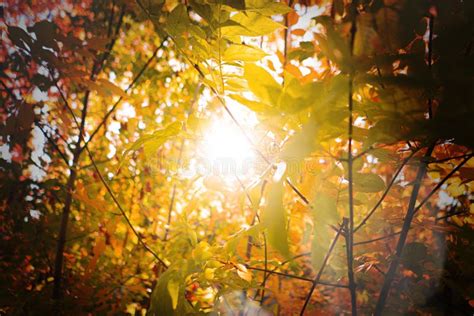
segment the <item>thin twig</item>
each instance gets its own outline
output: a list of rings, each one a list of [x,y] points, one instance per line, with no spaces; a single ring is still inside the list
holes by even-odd
[[[42,133],[50,143],[53,147],[59,154],[68,167],[69,167],[69,160],[67,157],[61,150],[54,140],[46,133],[41,126],[40,122],[35,120],[35,125],[39,128]]]
[[[414,215],[419,208],[416,206],[416,202],[422,182],[427,170],[429,160],[437,142],[433,142],[428,149],[424,157],[424,161],[421,161],[420,164],[410,199],[407,213],[405,217],[399,239],[397,244],[395,256],[391,262],[384,281],[376,306],[374,315],[378,316],[382,315],[389,292],[396,273],[410,228]],[[434,16],[430,15],[429,29],[428,62],[428,66],[431,76],[432,74],[433,34],[434,20]],[[428,118],[433,120],[432,102],[431,91],[428,100]],[[427,201],[432,194],[429,194],[424,201]],[[424,203],[424,202],[420,203],[420,208]],[[434,195],[435,190],[431,191]],[[441,187],[442,184],[438,186]]]
[[[268,254],[267,241],[265,232],[262,232],[263,237],[264,251],[264,265],[266,271],[268,268]],[[258,206],[260,203],[263,195],[263,191],[267,181],[263,181],[262,186],[261,193],[259,199],[251,225],[252,227],[255,223],[256,218],[260,222],[258,214]],[[261,286],[262,288],[261,294],[260,305],[264,304],[263,303],[265,290],[266,281],[268,276],[265,271],[263,279]],[[253,204],[252,200],[249,194],[244,185],[236,174],[236,177],[248,200],[251,206]],[[247,259],[250,259],[252,242],[253,240],[252,236],[249,236],[247,243]],[[255,298],[258,294],[258,291],[255,296]]]
[[[271,275],[273,273],[284,265],[292,261],[302,257],[311,255],[311,252],[306,252],[308,253],[304,253],[297,255],[282,262],[267,273],[265,274],[264,281],[266,282]],[[256,300],[256,298],[259,294],[259,291],[257,291],[254,296],[254,300]]]
[[[323,272],[334,249],[338,239],[342,231],[343,227],[341,224],[325,256],[321,266],[314,280],[311,288],[307,296],[303,306],[300,312],[300,316],[304,315],[304,312],[310,300],[316,286],[319,282]]]
[[[118,208],[121,214],[125,219],[130,228],[144,248],[154,256],[157,261],[158,261],[166,268],[168,267],[164,261],[145,243],[130,221],[130,220],[108,184],[103,177],[95,162],[94,158],[89,150],[87,145],[84,145],[85,150],[86,150],[95,170],[101,181],[112,198],[112,199]],[[65,105],[73,117],[74,123],[79,124],[78,120],[68,102],[65,98],[63,93],[59,90],[65,104]]]
[[[126,11],[126,5],[122,5],[119,18],[112,38],[108,45],[107,49],[101,57],[100,61],[98,62],[94,68],[93,72],[94,76],[95,76],[100,73],[100,72],[104,67],[106,62],[112,51],[114,47],[120,31],[123,21],[124,16]],[[111,34],[109,31],[109,38]],[[113,15],[112,13],[112,17],[113,19]],[[91,78],[94,79],[94,77]],[[113,13],[113,8],[112,11]]]
[[[149,66],[155,57],[158,52],[164,45],[168,37],[165,37],[159,46],[156,48],[151,56],[144,65],[124,91],[126,93],[131,90],[145,71]],[[110,116],[116,109],[123,99],[121,95],[120,97],[106,114],[102,120],[92,133],[88,139],[85,143],[83,147],[84,147],[90,143],[94,137],[105,124],[107,120]]]
[[[418,150],[418,149],[414,150],[413,150],[409,156],[405,158],[393,176],[390,182],[387,186],[384,192],[378,201],[371,210],[364,218],[358,226],[354,229],[354,233],[358,231],[362,226],[366,224],[366,223],[375,212],[382,203],[389,192],[390,190],[393,186],[400,173],[404,167],[415,154]]]
[[[159,262],[166,268],[169,266],[149,247],[143,240],[130,221],[130,220],[108,184],[107,184],[96,164],[94,163],[94,159],[87,146],[85,148],[99,178],[106,188],[106,189],[114,202],[120,211],[120,212],[135,235],[144,248],[155,257],[155,259]]]
[[[402,232],[400,231],[393,233],[387,235],[372,239],[364,241],[353,243],[354,246],[356,246],[373,243],[374,242],[386,239],[391,238],[400,234]]]
[[[447,214],[443,216],[436,217],[435,220],[436,221],[437,221],[449,218],[455,216],[460,215],[467,214],[470,212],[467,210],[464,210],[460,211]]]
[[[465,164],[474,156],[474,154],[471,154],[466,156],[464,160],[460,163],[443,178],[432,190],[419,204],[416,208],[415,207],[414,213],[418,212],[429,199],[443,186],[446,181],[450,178]]]
[[[263,234],[264,246],[264,267],[266,271],[267,269],[268,271],[268,247],[266,235],[263,231],[262,236]],[[261,285],[262,287],[261,297],[260,301],[260,305],[262,305],[264,300],[265,294],[265,289],[267,277],[267,272],[265,271],[264,273],[264,277]]]
[[[252,270],[264,272],[268,273],[270,275],[272,274],[281,276],[289,278],[296,279],[313,283],[315,281],[312,279],[307,277],[299,276],[291,274],[270,270],[266,270],[263,268],[254,267],[250,266],[245,267],[250,270]],[[332,283],[320,280],[319,282],[318,280],[318,284],[334,287],[341,288],[348,288],[348,286],[346,285]]]
[[[441,163],[446,162],[452,160],[464,158],[469,157],[467,156],[472,156],[472,153],[467,153],[469,154],[466,154],[455,156],[450,157],[441,159],[433,160],[431,160],[427,163],[431,164],[436,163]]]
[[[395,256],[391,262],[384,281],[375,310],[375,315],[382,315],[391,285],[395,277],[396,272],[405,244],[415,212],[415,208],[416,202],[421,185],[427,169],[427,161],[435,147],[434,142],[428,149],[424,156],[425,159],[421,161],[414,184],[409,203],[407,213],[405,217],[399,239],[397,244]]]

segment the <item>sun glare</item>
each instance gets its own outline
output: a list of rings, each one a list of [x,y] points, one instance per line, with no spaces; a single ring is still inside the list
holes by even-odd
[[[235,179],[235,176],[246,178],[252,173],[256,157],[254,149],[238,126],[228,118],[224,117],[216,117],[209,127],[204,131],[201,146],[201,159],[207,170],[213,175],[226,179]],[[247,112],[234,111],[238,114],[239,120],[244,128],[251,131],[255,126],[255,122],[253,118],[248,116]]]
[[[205,131],[202,146],[204,163],[209,167],[211,171],[217,175],[222,177],[226,176],[243,175],[251,168],[255,157],[254,150],[237,126],[234,124],[220,120],[217,120]]]
[[[243,134],[236,126],[229,125],[225,122],[219,121],[215,121],[212,125],[206,132],[204,140],[204,151],[207,158],[213,161],[223,159],[231,159],[237,162],[241,162],[247,158],[251,158],[253,155],[253,150]]]

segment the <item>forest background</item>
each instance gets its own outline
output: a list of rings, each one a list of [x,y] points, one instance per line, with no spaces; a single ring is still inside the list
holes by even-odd
[[[474,112],[473,1],[443,0],[300,0],[280,2],[265,0],[5,1],[0,6],[1,55],[0,162],[0,314],[18,315],[81,314],[148,315],[319,315],[350,314],[471,315],[474,307],[473,258]]]

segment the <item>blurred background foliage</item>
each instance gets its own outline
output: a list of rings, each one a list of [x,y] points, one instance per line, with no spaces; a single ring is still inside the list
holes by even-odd
[[[1,5],[0,212],[1,252],[0,313],[16,315],[78,314],[225,315],[351,314],[349,269],[354,271],[357,310],[362,315],[374,313],[378,301],[388,314],[470,315],[474,306],[473,269],[473,243],[474,128],[473,63],[474,1],[409,0],[298,0],[287,3],[268,0],[6,1]],[[379,291],[393,276],[387,301],[380,303]],[[352,206],[354,213],[352,230],[347,224]],[[220,158],[231,158],[231,165],[222,165]],[[399,235],[408,234],[400,249]],[[354,250],[347,262],[347,246]]]

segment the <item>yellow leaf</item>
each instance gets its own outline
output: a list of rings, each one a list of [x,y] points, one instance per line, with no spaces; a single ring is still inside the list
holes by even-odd
[[[117,86],[113,83],[105,79],[98,79],[97,82],[104,88],[111,92],[111,94],[119,95],[119,96],[123,97],[127,97],[127,95],[121,88]]]
[[[271,74],[264,69],[254,64],[245,64],[244,69],[244,77],[247,81],[249,87],[253,94],[259,98],[263,102],[270,105],[275,106],[277,105],[278,99],[281,93],[281,87],[276,81]]]
[[[245,13],[239,12],[230,19],[238,25],[233,24],[226,26],[221,27],[221,32],[223,36],[232,36],[236,35],[243,36],[260,36],[268,34],[273,32],[278,29],[283,27],[283,25],[274,21],[274,20],[269,17],[264,16],[254,12],[247,12]]]
[[[181,131],[182,127],[182,122],[174,122],[169,125],[163,129],[158,130],[150,134],[144,135],[138,139],[131,145],[126,149],[121,158],[120,166],[123,162],[125,157],[131,152],[136,151],[145,145],[147,146],[146,150],[148,153],[159,148],[160,146],[170,138],[175,136]]]
[[[212,280],[214,277],[214,273],[215,269],[211,268],[206,268],[204,272],[204,278],[208,280]]]
[[[251,282],[252,278],[252,275],[247,269],[244,265],[240,264],[236,264],[237,268],[237,273],[239,276],[241,278],[247,281],[247,282]]]
[[[260,49],[251,46],[245,45],[236,44],[232,44],[225,50],[223,56],[223,60],[227,62],[235,61],[248,62],[253,62],[258,61],[267,55],[265,52]]]

